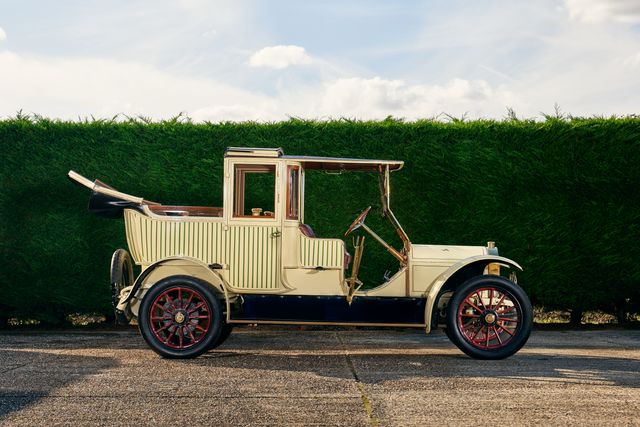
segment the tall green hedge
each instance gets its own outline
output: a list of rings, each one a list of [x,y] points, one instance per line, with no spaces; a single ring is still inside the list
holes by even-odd
[[[640,299],[640,118],[549,119],[543,121],[403,122],[391,119],[379,122],[316,122],[295,120],[270,124],[241,123],[195,124],[173,120],[159,123],[99,121],[76,123],[22,117],[0,121],[0,311],[0,317],[22,317],[58,322],[70,313],[109,313],[108,267],[112,251],[126,246],[123,221],[98,218],[85,211],[89,193],[66,179],[68,169],[105,181],[119,190],[168,204],[222,205],[222,157],[226,146],[280,146],[289,154],[392,159],[406,160],[405,169],[392,175],[392,208],[414,243],[480,245],[495,239],[502,254],[525,266],[518,278],[535,303],[549,308],[621,310]],[[340,236],[363,207],[375,206],[367,222],[384,237],[397,243],[390,226],[381,219],[376,177],[365,172],[334,175],[314,171],[307,176],[306,220],[320,236]],[[398,268],[394,260],[371,240],[365,249],[363,273],[369,284],[379,283],[385,270]]]

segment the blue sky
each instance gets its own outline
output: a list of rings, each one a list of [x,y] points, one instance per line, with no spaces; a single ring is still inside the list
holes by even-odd
[[[380,119],[390,115],[409,120],[438,117],[503,118],[509,106],[521,117],[541,117],[540,112],[553,113],[555,103],[566,113],[580,116],[640,114],[640,0],[434,1],[215,1],[193,0],[159,1],[0,1],[0,117],[14,116],[18,110],[54,118],[111,117],[122,114],[163,119],[182,113],[196,120],[286,120],[289,116],[318,119],[340,118]]]

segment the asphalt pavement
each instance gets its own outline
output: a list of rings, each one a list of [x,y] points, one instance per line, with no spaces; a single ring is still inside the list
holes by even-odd
[[[237,327],[224,345],[194,360],[164,360],[147,348],[137,331],[13,332],[0,334],[0,425],[159,425],[345,425],[349,426],[444,425],[640,425],[640,330],[558,331],[534,331],[529,343],[516,355],[503,361],[479,361],[470,359],[455,348],[440,331],[427,335],[417,330],[301,330],[297,328]]]

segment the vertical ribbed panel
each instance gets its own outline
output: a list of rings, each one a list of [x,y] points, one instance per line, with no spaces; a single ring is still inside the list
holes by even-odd
[[[227,232],[223,231],[222,219],[215,218],[201,218],[197,220],[187,218],[169,219],[153,218],[134,210],[127,209],[124,214],[127,239],[130,253],[137,263],[148,265],[171,256],[183,256],[196,258],[208,264],[217,263],[229,266],[228,281],[231,286],[244,289],[279,289],[280,247],[281,237],[272,237],[273,233],[280,231],[277,227],[259,226],[230,226]]]
[[[128,246],[133,259],[138,263],[147,265],[170,256],[181,256],[192,257],[203,261],[208,264],[215,263],[226,264],[225,234],[222,230],[222,220],[217,218],[193,220],[186,218],[178,220],[167,220],[152,218],[134,210],[126,209],[124,215]]]
[[[272,237],[273,233],[279,232],[278,228],[261,226],[230,226],[229,231],[229,241],[227,258],[229,266],[229,283],[236,288],[249,289],[276,289],[280,287],[279,279],[280,237]]]
[[[310,238],[300,234],[300,265],[303,267],[316,267],[320,266],[326,268],[342,268],[344,260],[344,241],[337,239],[332,239]]]

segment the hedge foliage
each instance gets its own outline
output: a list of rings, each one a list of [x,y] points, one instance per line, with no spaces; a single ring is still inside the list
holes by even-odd
[[[89,192],[71,184],[65,175],[70,168],[88,177],[101,179],[121,191],[170,204],[222,205],[222,159],[226,146],[282,146],[287,154],[394,159],[406,160],[405,169],[392,175],[392,208],[414,243],[481,245],[492,239],[497,242],[501,254],[518,261],[525,269],[518,278],[536,304],[549,308],[621,310],[640,298],[640,118],[611,118],[484,121],[423,121],[408,123],[391,119],[378,122],[327,121],[321,122],[295,120],[269,124],[243,123],[197,124],[176,120],[148,124],[140,120],[118,121],[65,122],[19,117],[0,122],[0,252],[3,258],[0,273],[0,317],[33,318],[56,323],[70,313],[109,313],[108,267],[112,251],[126,245],[123,221],[98,218],[85,211]],[[388,224],[381,220],[376,176],[364,172],[336,175],[314,172],[307,175],[306,220],[320,236],[340,236],[358,213],[368,205],[374,205],[368,224],[397,245],[397,239]],[[380,283],[383,271],[397,269],[397,263],[369,238],[364,257],[364,276],[370,284]]]

